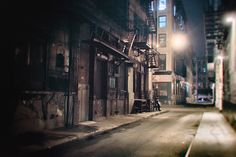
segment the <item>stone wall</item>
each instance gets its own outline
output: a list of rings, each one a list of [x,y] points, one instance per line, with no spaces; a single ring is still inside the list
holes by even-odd
[[[45,129],[50,129],[64,126],[64,106],[65,98],[64,93],[60,92],[55,93],[51,92],[42,93],[44,92],[40,93],[28,93],[23,96],[21,100],[19,100],[17,105],[13,127],[13,133],[15,134],[19,134],[27,132],[37,131],[41,131]]]

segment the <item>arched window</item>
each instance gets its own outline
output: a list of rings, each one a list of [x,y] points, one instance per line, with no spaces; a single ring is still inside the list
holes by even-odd
[[[56,67],[60,68],[64,68],[64,55],[62,54],[57,54],[56,57]]]

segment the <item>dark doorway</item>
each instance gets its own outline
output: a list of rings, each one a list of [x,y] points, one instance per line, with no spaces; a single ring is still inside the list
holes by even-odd
[[[107,96],[107,80],[108,82],[107,75],[107,71],[108,69],[107,62],[108,61],[104,60],[97,59],[95,70],[94,90],[96,98],[96,105],[95,110],[96,108],[95,114],[98,114],[95,116],[106,116],[106,112]]]

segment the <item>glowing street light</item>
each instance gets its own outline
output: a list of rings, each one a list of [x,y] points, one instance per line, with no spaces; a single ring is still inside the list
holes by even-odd
[[[189,44],[189,42],[186,34],[184,33],[179,32],[174,34],[173,33],[172,41],[172,45],[173,49],[177,51],[181,51],[185,49]]]
[[[226,23],[230,23],[233,22],[234,19],[231,15],[229,18],[228,16],[225,20]]]
[[[236,19],[236,13],[229,13],[225,15],[223,19],[223,23],[225,24],[229,24],[233,23]]]

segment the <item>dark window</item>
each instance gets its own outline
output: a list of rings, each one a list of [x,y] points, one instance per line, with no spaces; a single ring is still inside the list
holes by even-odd
[[[56,57],[56,67],[60,68],[64,68],[64,55],[62,54],[57,54]]]
[[[160,54],[159,57],[159,70],[166,70],[166,54]]]
[[[168,103],[166,101],[171,99],[171,83],[169,82],[161,82],[163,83],[158,83],[158,90],[157,88],[158,92],[158,93],[160,100],[164,102],[164,103]]]
[[[159,34],[158,38],[159,46],[162,47],[166,47],[166,34]]]
[[[30,89],[34,90],[38,89],[42,89],[44,86],[45,73],[44,69],[45,61],[44,55],[45,56],[46,43],[42,40],[34,39],[33,40],[29,42],[25,41],[22,42],[17,44],[15,48],[15,75],[17,79],[16,80],[16,85],[23,90]]]
[[[109,87],[113,89],[115,89],[117,85],[116,84],[117,81],[115,77],[110,77],[109,80]]]

